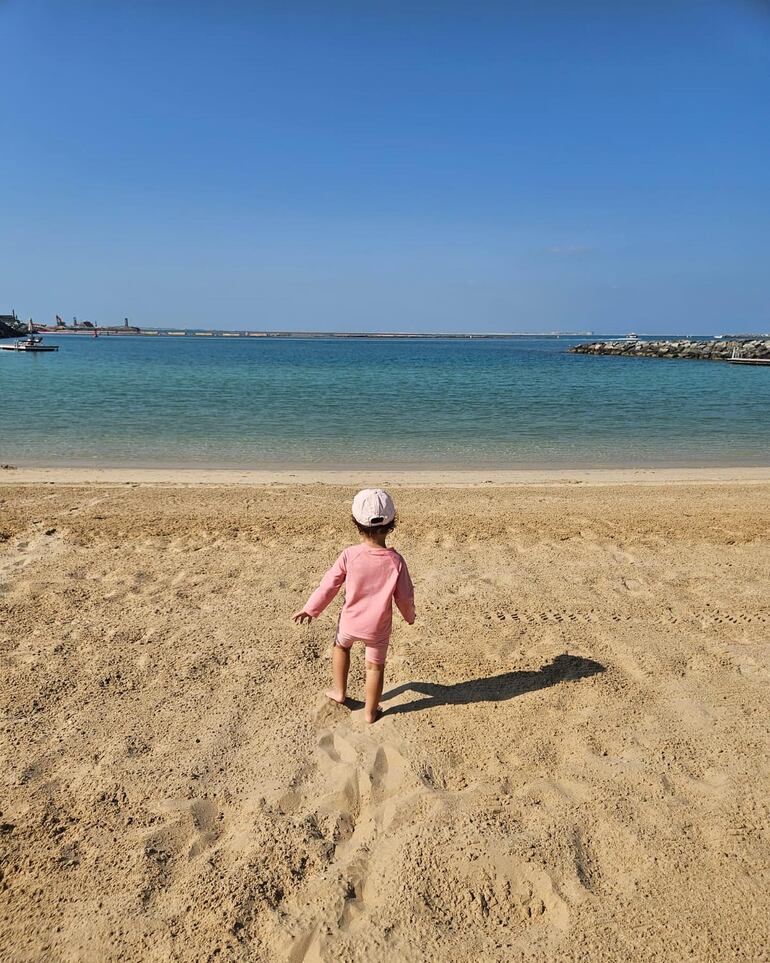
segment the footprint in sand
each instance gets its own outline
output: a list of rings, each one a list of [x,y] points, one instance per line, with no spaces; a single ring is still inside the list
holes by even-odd
[[[172,817],[173,821],[161,829],[153,832],[145,841],[145,851],[147,855],[156,857],[160,854],[158,861],[164,863],[184,852],[190,861],[211,847],[221,836],[223,829],[223,816],[211,800],[203,799],[184,800],[171,798],[160,801],[156,807],[161,814]]]
[[[380,746],[377,750],[370,772],[371,790],[371,800],[374,805],[391,798],[398,792],[402,785],[407,767],[407,763],[403,756],[392,747]]]
[[[338,763],[354,764],[357,760],[357,754],[353,746],[346,740],[338,734],[328,731],[321,734],[318,743],[319,749],[329,757],[333,762]]]

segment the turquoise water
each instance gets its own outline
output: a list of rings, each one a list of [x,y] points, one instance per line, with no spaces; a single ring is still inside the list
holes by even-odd
[[[717,363],[593,357],[566,354],[569,339],[463,340],[289,340],[62,336],[57,354],[30,356],[0,351],[0,462],[25,465],[280,467],[524,467],[770,465],[770,370]]]

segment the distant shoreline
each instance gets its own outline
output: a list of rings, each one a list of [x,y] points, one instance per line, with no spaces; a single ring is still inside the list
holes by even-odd
[[[580,332],[387,332],[291,331],[200,329],[98,327],[58,328],[46,325],[34,325],[35,332],[48,336],[84,337],[88,338],[109,337],[130,338],[134,337],[183,338],[189,339],[202,338],[248,340],[482,340],[511,340],[524,339],[559,340],[628,341],[627,337],[621,334],[598,334],[590,331]],[[663,339],[675,340],[696,339],[703,341],[714,341],[720,339],[748,340],[752,338],[768,338],[768,334],[745,334],[711,335],[674,333],[670,334],[645,334],[636,336],[638,343]]]
[[[550,339],[574,339],[594,337],[591,332],[552,332],[548,333],[506,332],[497,333],[491,332],[436,332],[432,333],[396,332],[318,332],[296,331],[229,331],[213,329],[126,329],[117,327],[103,328],[58,328],[42,325],[35,325],[35,332],[49,336],[118,337],[188,337],[255,339],[289,339],[394,340],[398,339],[421,340],[487,340],[527,338]]]

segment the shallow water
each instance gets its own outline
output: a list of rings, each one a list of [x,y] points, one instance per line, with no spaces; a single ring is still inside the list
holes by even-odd
[[[556,466],[770,465],[770,370],[716,363],[570,355],[565,350],[578,339],[526,338],[511,340],[308,340],[65,336],[46,339],[61,345],[57,354],[30,356],[0,351],[0,389],[4,401],[0,431],[0,462],[26,465],[284,467],[552,467]]]

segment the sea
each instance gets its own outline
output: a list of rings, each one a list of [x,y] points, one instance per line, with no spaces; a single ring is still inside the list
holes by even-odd
[[[713,362],[572,355],[566,349],[584,338],[522,337],[509,339],[233,338],[47,335],[45,341],[61,345],[57,353],[34,355],[0,351],[0,463],[21,466],[179,467],[202,468],[498,468],[770,466],[770,369]]]

